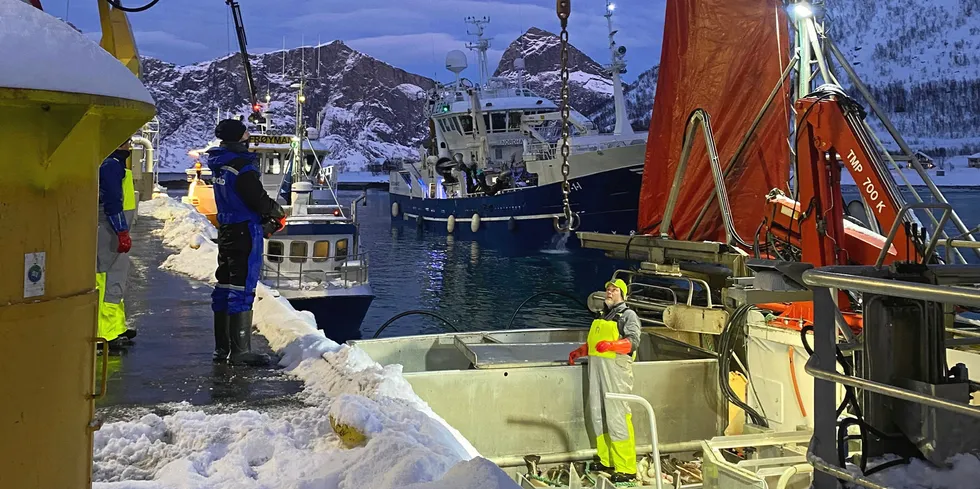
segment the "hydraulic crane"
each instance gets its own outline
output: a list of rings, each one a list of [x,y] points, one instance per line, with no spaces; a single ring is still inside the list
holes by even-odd
[[[247,50],[247,40],[244,26],[238,2],[234,0],[226,0],[226,4],[231,8],[241,55],[242,63],[245,74],[247,86],[249,93],[251,112],[248,121],[257,124],[264,124],[266,120],[262,113],[262,107],[258,100],[249,57]]]

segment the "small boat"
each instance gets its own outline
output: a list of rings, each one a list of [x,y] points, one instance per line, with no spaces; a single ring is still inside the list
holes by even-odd
[[[297,119],[295,134],[268,134],[262,124],[249,138],[250,150],[258,154],[257,162],[264,187],[268,194],[282,204],[287,213],[285,228],[264,241],[263,263],[260,281],[275,289],[297,309],[311,312],[328,337],[339,342],[360,338],[359,327],[375,297],[368,280],[368,259],[361,247],[356,207],[360,203],[366,204],[366,193],[345,208],[337,199],[337,174],[333,166],[323,164],[323,159],[328,153],[325,147],[314,139],[317,133],[315,128],[303,128],[301,114]],[[192,204],[213,223],[217,225],[211,173],[207,166],[195,161],[193,168],[186,170],[190,184],[187,195],[182,201]],[[189,152],[194,158],[220,143],[216,139],[203,149]],[[305,98],[302,94],[304,84],[300,83],[296,99],[297,107],[301,107]]]
[[[470,46],[477,51],[481,72],[480,84],[475,85],[459,75],[468,66],[464,52],[456,50],[447,55],[446,68],[456,75],[455,83],[438,87],[429,93],[430,150],[421,152],[420,159],[388,174],[393,223],[409,221],[427,230],[449,233],[463,239],[483,239],[500,244],[518,244],[529,249],[557,241],[556,220],[563,215],[563,163],[559,148],[562,121],[560,106],[523,86],[523,59],[514,60],[518,76],[516,85],[499,76],[485,81],[487,40],[483,36],[483,26],[488,20],[467,20],[477,25],[477,42]],[[647,133],[633,133],[628,119],[620,74],[625,71],[625,47],[615,45],[611,7],[607,12],[612,63],[607,67],[612,78],[616,115],[615,130],[610,134],[600,134],[593,123],[576,111],[570,111],[568,192],[570,204],[579,221],[579,230],[626,234],[635,229]],[[567,244],[574,245],[574,236]]]

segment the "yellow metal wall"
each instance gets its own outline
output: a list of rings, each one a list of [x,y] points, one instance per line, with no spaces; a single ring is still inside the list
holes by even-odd
[[[0,402],[0,488],[35,489],[80,489],[90,487],[95,384],[94,380],[97,295],[94,289],[98,181],[97,172],[101,160],[152,116],[155,108],[147,104],[102,97],[0,88],[0,287],[0,390],[5,398]],[[25,253],[45,252],[44,295],[25,298]]]

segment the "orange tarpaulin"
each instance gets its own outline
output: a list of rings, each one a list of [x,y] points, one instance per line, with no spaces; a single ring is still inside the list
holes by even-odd
[[[658,83],[650,127],[640,200],[638,227],[644,234],[658,233],[680,156],[687,119],[695,109],[702,108],[709,113],[723,171],[730,166],[733,155],[778,81],[790,58],[790,47],[785,14],[779,0],[672,0],[667,2],[665,31]],[[739,235],[749,243],[763,219],[767,193],[774,188],[786,188],[789,175],[789,149],[787,139],[789,130],[788,81],[767,112],[752,139],[726,179],[734,226]],[[684,176],[669,235],[675,239],[725,241],[725,232],[717,199],[713,199],[712,174],[703,138],[699,134]],[[710,198],[711,202],[700,224],[695,223]]]

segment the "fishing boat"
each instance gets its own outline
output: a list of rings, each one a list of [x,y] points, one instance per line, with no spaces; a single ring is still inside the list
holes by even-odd
[[[615,44],[612,20],[613,4],[607,4],[608,37],[612,60],[608,68],[612,78],[616,118],[612,134],[600,134],[593,123],[576,111],[570,109],[569,152],[566,165],[561,154],[561,111],[558,105],[524,86],[523,58],[515,60],[516,80],[497,77],[488,79],[487,56],[490,41],[483,36],[486,19],[467,19],[476,26],[477,41],[467,46],[477,52],[481,79],[477,85],[459,76],[467,66],[466,55],[458,50],[448,53],[445,66],[457,77],[452,84],[438,86],[427,95],[431,137],[429,149],[421,151],[420,159],[388,174],[393,223],[409,223],[431,231],[452,234],[462,239],[477,239],[538,249],[556,239],[556,223],[563,214],[562,195],[571,195],[579,230],[626,234],[634,230],[647,135],[633,132],[628,119],[620,74],[625,71],[625,47]],[[573,237],[567,245],[575,245]]]
[[[582,246],[634,264],[612,275],[628,283],[628,305],[639,314],[643,331],[634,368],[633,396],[605,396],[631,403],[639,457],[638,487],[838,489],[843,484],[884,489],[873,477],[919,457],[942,469],[951,455],[980,450],[980,408],[970,402],[980,358],[970,347],[980,343],[980,331],[958,311],[980,307],[980,266],[968,264],[963,256],[980,248],[937,187],[929,187],[928,203],[906,203],[871,141],[868,123],[826,66],[825,53],[831,53],[849,76],[857,76],[824,30],[815,8],[806,2],[706,0],[696,3],[668,2],[660,76],[639,213],[640,235],[577,232]],[[382,365],[400,364],[413,390],[480,452],[513,476],[524,487],[615,487],[590,465],[595,454],[586,420],[587,369],[567,363],[568,353],[586,341],[585,329],[496,330],[489,326],[479,331],[352,341]],[[863,183],[861,203],[846,214],[839,195],[841,162]],[[601,308],[602,291],[588,297],[591,311]],[[868,92],[862,94],[876,116],[885,118]],[[908,156],[916,158],[895,131],[890,132]],[[915,225],[934,221],[930,231],[920,234]],[[793,174],[796,188],[781,189]],[[960,235],[946,235],[947,222]],[[875,460],[894,453],[896,460]],[[739,195],[733,208],[728,195]]]

